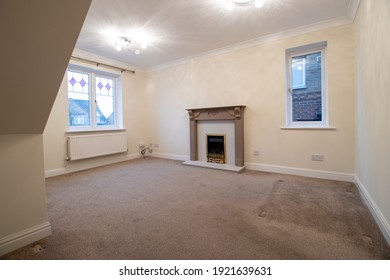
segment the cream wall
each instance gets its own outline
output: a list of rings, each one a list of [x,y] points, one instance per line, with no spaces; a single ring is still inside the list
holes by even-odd
[[[13,250],[50,235],[51,231],[46,210],[46,199],[43,163],[43,143],[41,134],[20,134],[16,135],[0,135],[0,204],[1,208],[0,215],[0,256]]]
[[[0,26],[1,42],[0,46],[1,76],[2,85],[0,89],[1,100],[0,105],[0,118],[4,121],[0,122],[0,256],[13,250],[41,239],[51,234],[51,229],[47,214],[47,208],[45,198],[45,187],[43,149],[43,138],[42,134],[57,93],[62,78],[62,74],[73,50],[86,15],[88,11],[91,0],[59,0],[55,1],[41,0],[34,1],[0,1]],[[77,4],[77,9],[72,8]]]
[[[140,156],[140,151],[138,147],[138,143],[147,142],[148,135],[149,131],[145,120],[146,116],[145,110],[146,102],[144,95],[144,75],[141,71],[134,74],[128,72],[120,73],[119,71],[113,70],[107,68],[97,67],[93,65],[71,61],[71,63],[90,68],[121,75],[123,111],[123,124],[128,136],[128,153],[78,161],[68,162],[65,160],[67,155],[66,140],[68,135],[79,135],[82,133],[67,133],[68,125],[67,79],[65,74],[58,93],[43,135],[44,143],[44,155],[46,176],[52,176],[66,173],[120,161],[131,159]],[[108,132],[99,132],[103,134]]]
[[[245,161],[250,169],[265,169],[276,166],[286,170],[290,168],[296,169],[315,170],[323,173],[346,174],[351,178],[354,171],[354,128],[355,124],[354,97],[354,30],[352,25],[347,25],[263,44],[257,46],[203,59],[197,59],[184,64],[148,73],[147,78],[146,94],[149,101],[150,127],[151,142],[160,144],[156,152],[167,155],[189,156],[189,123],[186,108],[238,105],[246,105],[245,114]],[[285,50],[292,47],[313,43],[326,40],[328,44],[329,117],[330,125],[336,127],[336,130],[282,130],[281,127],[285,125],[285,109],[286,105],[285,86]],[[324,162],[311,162],[311,154],[322,154],[326,157]],[[252,156],[254,150],[260,151],[260,157]]]
[[[356,150],[356,173],[357,181],[366,196],[390,244],[390,203],[390,120],[389,116],[390,98],[390,0],[378,0],[372,1],[362,0],[356,20],[356,108],[357,113]]]

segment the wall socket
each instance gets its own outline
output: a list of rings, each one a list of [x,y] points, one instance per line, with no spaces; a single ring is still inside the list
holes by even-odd
[[[314,154],[311,156],[312,160],[313,161],[324,161],[324,155],[318,154]]]
[[[253,156],[259,156],[260,154],[261,153],[257,150],[256,150],[254,151],[253,152]]]
[[[144,149],[145,148],[145,144],[143,143],[139,143],[138,146],[140,149]]]
[[[159,144],[154,144],[154,148],[159,148]]]

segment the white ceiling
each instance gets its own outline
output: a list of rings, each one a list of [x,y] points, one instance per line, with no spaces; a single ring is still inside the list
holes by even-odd
[[[176,63],[184,59],[255,44],[273,36],[280,36],[345,24],[352,22],[357,11],[360,0],[266,0],[265,6],[259,10],[253,7],[238,7],[232,11],[227,11],[224,0],[93,0],[89,11],[76,45],[76,49],[123,62],[137,67],[144,70],[150,70]],[[114,46],[105,33],[109,30],[115,29],[122,36],[127,36],[134,28],[141,28],[155,39],[139,56],[128,50],[116,51]]]

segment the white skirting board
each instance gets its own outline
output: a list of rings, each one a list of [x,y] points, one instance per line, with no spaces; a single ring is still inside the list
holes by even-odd
[[[152,153],[147,153],[146,156],[154,157],[159,158],[174,160],[183,161],[187,161],[191,158],[189,156],[181,155],[172,154],[164,153],[160,153],[152,151],[154,152]]]
[[[250,170],[285,174],[332,180],[355,182],[354,174],[333,172],[316,170],[304,169],[283,166],[251,163],[246,162],[245,165],[246,169]],[[46,178],[75,172],[97,167],[120,162],[135,159],[143,156],[140,154],[130,154],[121,159],[101,158],[85,164],[81,164],[66,166],[67,167],[51,170],[45,170],[45,176]],[[152,157],[182,161],[191,161],[189,156],[154,152],[144,154],[148,157]]]
[[[40,240],[51,235],[51,226],[49,222],[44,223],[30,228],[0,239],[0,256],[4,255],[15,250]]]
[[[327,171],[315,170],[298,168],[282,166],[252,163],[246,163],[246,168],[250,170],[267,172],[284,174],[300,176],[307,177],[323,179],[342,181],[349,182],[354,182],[354,174],[344,173],[333,172]]]
[[[46,170],[45,173],[45,177],[47,178],[76,172],[89,169],[98,167],[117,163],[130,160],[136,159],[141,157],[143,155],[139,154],[130,154],[132,155],[127,155],[123,157],[117,158],[113,155],[114,158],[111,156],[96,158],[98,159],[90,159],[86,162],[79,161],[76,163],[70,164],[65,167],[51,170]]]
[[[355,175],[355,183],[359,189],[360,192],[365,201],[366,204],[381,230],[388,244],[390,245],[390,225],[381,211],[359,178]]]
[[[354,174],[345,173],[341,173],[326,171],[306,169],[274,165],[251,163],[245,162],[245,168],[249,170],[277,173],[308,177],[323,179],[351,182],[355,183],[354,182]],[[190,161],[190,156],[179,155],[164,153],[154,153],[147,154],[147,156],[167,159],[184,161]]]

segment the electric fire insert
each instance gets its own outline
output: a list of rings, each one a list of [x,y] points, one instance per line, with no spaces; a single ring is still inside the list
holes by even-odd
[[[226,155],[226,140],[225,142],[226,136],[224,135],[206,135],[207,151],[207,162],[223,164],[225,163]]]

